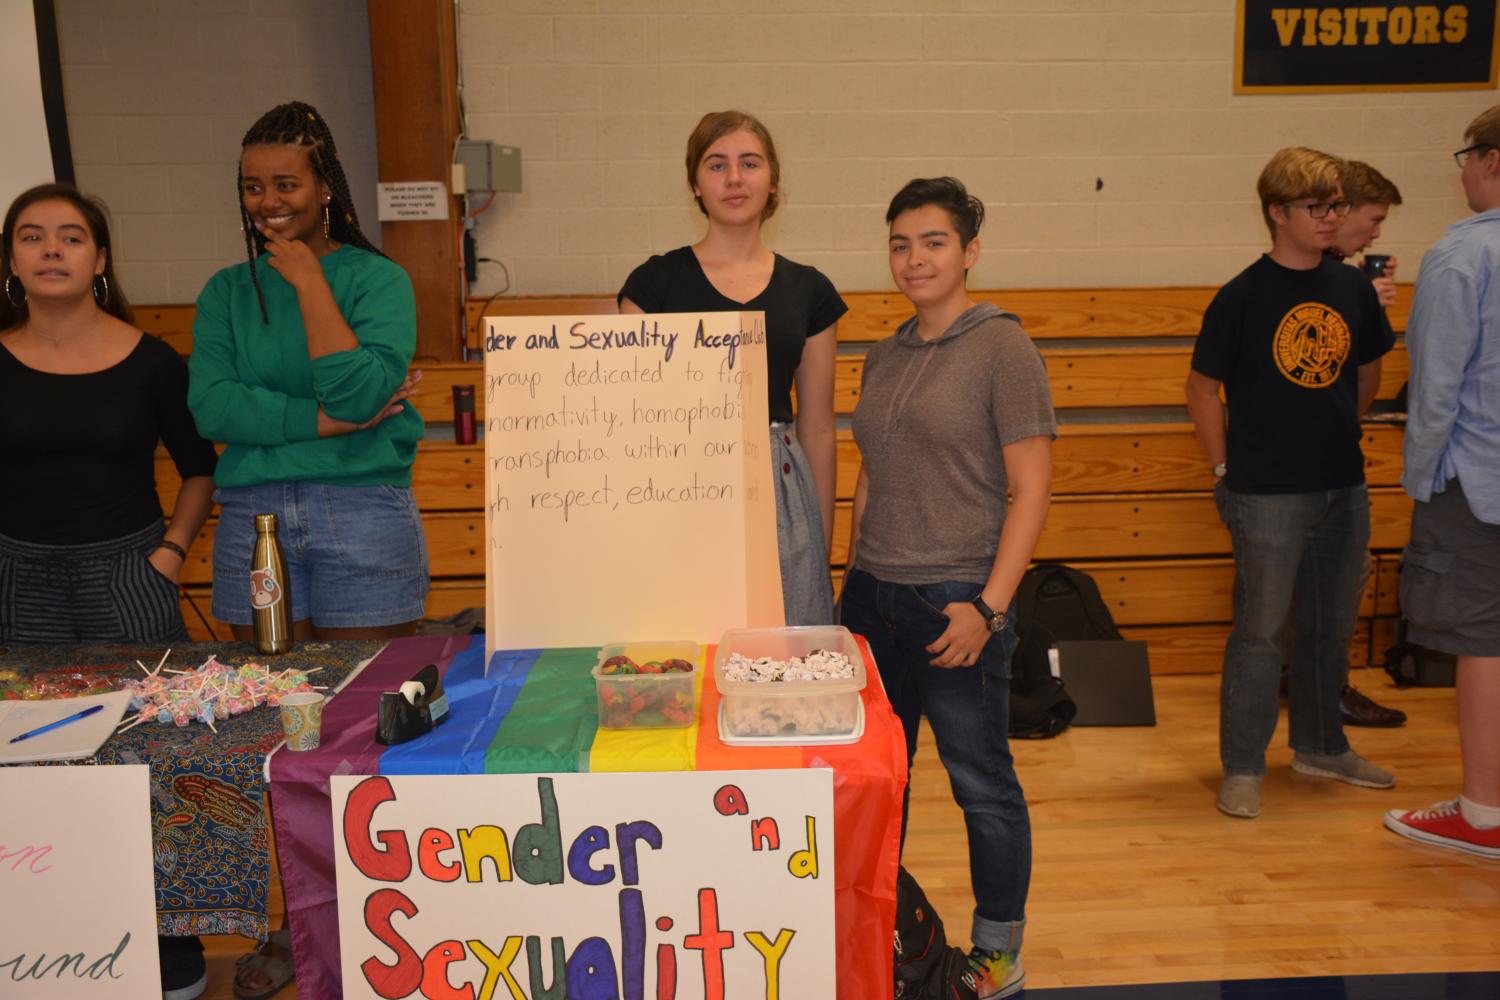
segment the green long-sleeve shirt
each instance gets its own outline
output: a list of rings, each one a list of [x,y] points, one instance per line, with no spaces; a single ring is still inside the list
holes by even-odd
[[[354,486],[382,485],[409,486],[417,444],[423,435],[423,419],[408,401],[403,412],[368,429],[325,438],[317,436],[317,407],[333,418],[359,423],[374,416],[402,382],[415,350],[415,306],[411,280],[400,266],[381,256],[346,245],[321,258],[323,272],[342,315],[359,341],[360,347],[311,360],[296,291],[260,257],[255,266],[270,322],[263,321],[248,262],[221,270],[210,279],[197,301],[188,401],[200,433],[227,446],[219,460],[214,481],[221,487],[240,487],[272,482],[305,481]]]

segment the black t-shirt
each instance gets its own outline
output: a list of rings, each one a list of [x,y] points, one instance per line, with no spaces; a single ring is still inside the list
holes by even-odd
[[[791,388],[806,340],[828,328],[848,310],[832,283],[814,268],[775,255],[772,276],[765,290],[744,304],[725,297],[709,281],[690,246],[652,257],[632,271],[616,299],[629,299],[647,313],[686,312],[763,311],[766,317],[769,408],[771,422],[792,422]]]
[[[54,374],[28,368],[0,343],[0,467],[5,469],[8,487],[0,492],[0,534],[37,544],[72,545],[104,541],[128,535],[163,519],[155,479],[155,450],[159,440],[165,443],[182,478],[212,475],[217,458],[214,446],[199,435],[186,403],[188,373],[186,363],[168,344],[145,334],[128,356],[110,368],[86,374]]]
[[[1241,493],[1292,493],[1344,488],[1364,482],[1358,409],[1358,367],[1378,359],[1392,348],[1394,335],[1371,282],[1357,270],[1324,257],[1316,268],[1295,271],[1263,256],[1219,290],[1205,314],[1192,359],[1192,370],[1224,383],[1228,406],[1227,487]]]

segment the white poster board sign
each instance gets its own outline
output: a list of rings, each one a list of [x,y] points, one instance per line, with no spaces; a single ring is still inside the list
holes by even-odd
[[[0,768],[0,960],[0,996],[10,1000],[78,1000],[89,997],[155,1000],[161,996],[153,872],[148,769],[145,765],[55,767],[28,766]]]
[[[757,312],[556,317],[492,317],[487,320],[483,426],[485,439],[487,658],[498,648],[549,648],[670,639],[716,642],[727,628],[780,626],[784,623],[775,522],[775,496],[770,464],[764,316]]]
[[[831,769],[798,769],[729,772],[331,777],[343,986],[345,998],[449,996],[644,1000],[662,995],[680,1000],[835,996],[834,877]]]
[[[42,88],[41,60],[33,3],[0,3],[0,90],[5,96],[0,102],[0,134],[6,138],[6,151],[0,158],[0,205],[9,206],[15,197],[31,186],[54,181],[54,170]]]

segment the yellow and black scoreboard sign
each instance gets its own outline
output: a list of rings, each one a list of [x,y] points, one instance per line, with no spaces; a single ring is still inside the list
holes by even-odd
[[[1457,2],[1301,2],[1294,0],[1237,0],[1235,93],[1339,92],[1346,91],[1478,89],[1495,87],[1497,79],[1496,0],[1464,0]]]

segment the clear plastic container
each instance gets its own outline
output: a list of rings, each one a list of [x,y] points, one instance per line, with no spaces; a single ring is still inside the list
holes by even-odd
[[[859,721],[860,693],[867,683],[864,658],[852,634],[842,626],[728,630],[722,637],[715,656],[714,673],[716,686],[723,700],[721,715],[722,734],[733,738],[758,737],[783,739],[789,736],[824,736],[854,733]],[[735,652],[752,659],[767,657],[779,660],[806,656],[817,650],[844,653],[855,667],[851,678],[814,681],[731,681],[724,676],[724,665]]]
[[[602,647],[592,674],[595,680],[600,725],[606,729],[681,728],[691,725],[697,714],[697,696],[696,673],[698,669],[699,645],[690,641],[659,641],[612,643]],[[603,673],[605,663],[612,658],[624,655],[639,665],[654,661],[683,660],[693,665],[692,672],[638,673]]]

